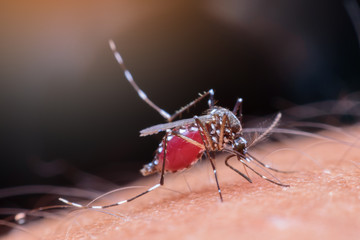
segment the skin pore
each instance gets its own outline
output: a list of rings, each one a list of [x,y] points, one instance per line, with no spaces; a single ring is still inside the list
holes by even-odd
[[[308,138],[283,139],[279,142],[262,144],[249,151],[263,161],[281,170],[291,170],[296,172],[276,175],[284,184],[290,184],[288,189],[268,182],[248,172],[253,182],[252,185],[224,165],[224,155],[217,156],[217,168],[224,201],[220,202],[214,178],[208,160],[203,160],[191,169],[180,173],[166,175],[164,186],[132,202],[114,208],[104,209],[108,213],[120,215],[114,216],[92,210],[76,210],[57,220],[45,220],[24,226],[31,233],[26,233],[15,230],[2,239],[155,239],[302,239],[358,239],[360,232],[360,194],[359,190],[360,168],[360,151],[356,136],[360,136],[360,128],[345,128],[342,132],[325,132],[320,134],[338,139],[338,141],[330,141]],[[95,205],[117,202],[135,195],[148,188],[117,192],[102,199]],[[158,176],[143,179],[130,185],[154,186],[158,181]],[[245,172],[242,166],[234,159],[230,161],[238,169]],[[349,145],[339,141],[346,141]]]

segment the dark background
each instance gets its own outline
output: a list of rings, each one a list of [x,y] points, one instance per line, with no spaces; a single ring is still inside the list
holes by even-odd
[[[244,97],[244,116],[264,115],[277,111],[289,103],[300,104],[327,99],[335,99],[360,89],[360,68],[359,41],[356,29],[360,25],[358,7],[354,1],[303,0],[287,1],[229,1],[110,1],[2,1],[0,7],[0,188],[36,184],[59,185],[108,190],[114,186],[99,180],[96,176],[118,184],[123,184],[140,176],[139,170],[143,164],[151,161],[161,136],[139,137],[139,130],[164,121],[159,115],[142,102],[125,79],[108,46],[108,38],[114,39],[127,65],[138,84],[152,100],[170,113],[194,99],[198,93],[213,88],[219,105],[232,108],[237,97]]]

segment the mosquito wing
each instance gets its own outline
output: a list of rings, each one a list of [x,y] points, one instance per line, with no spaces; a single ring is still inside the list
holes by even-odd
[[[161,124],[155,125],[147,128],[140,131],[140,136],[144,136],[156,134],[160,132],[165,131],[168,129],[172,129],[178,127],[194,124],[195,124],[195,120],[194,118],[190,118],[188,119],[184,119],[172,122]],[[212,119],[212,116],[210,115],[204,115],[197,118],[202,122],[206,122]]]

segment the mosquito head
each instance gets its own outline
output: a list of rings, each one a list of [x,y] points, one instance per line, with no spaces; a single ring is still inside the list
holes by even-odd
[[[240,137],[235,138],[233,144],[233,150],[234,150],[240,153],[245,155],[247,151],[247,142],[243,137],[239,136]]]

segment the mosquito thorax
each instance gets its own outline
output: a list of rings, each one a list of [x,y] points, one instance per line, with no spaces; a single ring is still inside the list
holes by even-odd
[[[232,131],[232,132],[237,133],[242,131],[242,128],[241,123],[237,116],[232,112],[229,110],[228,109],[216,106],[214,106],[208,110],[207,114],[215,116],[223,117],[223,115],[227,115],[228,118],[230,122],[230,127]]]

